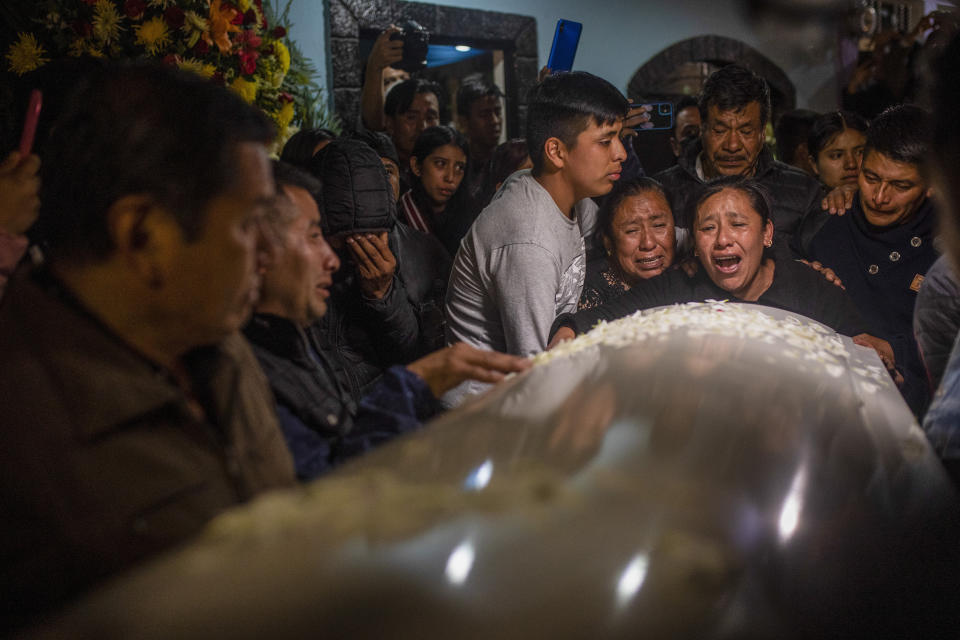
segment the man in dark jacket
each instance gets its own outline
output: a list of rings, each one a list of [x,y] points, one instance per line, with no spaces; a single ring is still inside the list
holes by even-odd
[[[870,124],[853,206],[845,215],[831,215],[823,211],[813,212],[804,219],[795,238],[798,250],[805,258],[818,261],[833,269],[840,278],[862,314],[874,324],[880,337],[892,343],[898,368],[904,376],[901,392],[916,415],[922,416],[931,394],[912,328],[913,311],[918,291],[926,273],[939,256],[933,244],[936,214],[924,168],[929,151],[929,114],[916,106],[899,106],[887,110]]]
[[[699,143],[687,145],[678,160],[678,164],[654,176],[671,193],[671,204],[678,227],[689,230],[692,218],[689,208],[701,183],[723,176],[740,175],[754,177],[771,195],[773,208],[772,215],[776,238],[788,243],[800,220],[807,211],[819,209],[822,197],[820,184],[814,179],[795,168],[774,159],[773,155],[764,145],[766,125],[770,117],[770,92],[766,81],[751,71],[738,65],[729,65],[714,72],[705,83],[698,103],[702,121]]]
[[[266,220],[275,244],[271,262],[265,267],[261,295],[254,315],[245,332],[269,380],[276,399],[276,409],[286,441],[294,459],[297,475],[304,480],[313,478],[339,462],[416,427],[438,409],[435,397],[468,378],[489,382],[497,380],[505,373],[526,368],[524,359],[483,351],[461,344],[437,351],[404,367],[389,367],[381,379],[355,406],[348,391],[339,382],[329,359],[309,327],[328,312],[329,291],[341,262],[323,237],[317,199],[321,189],[319,182],[287,165],[279,164],[274,168],[279,192]]]
[[[194,75],[157,67],[105,68],[82,79],[45,143],[39,224],[47,260],[43,267],[15,274],[0,310],[0,396],[3,400],[3,426],[0,437],[0,627],[6,629],[79,594],[96,584],[192,537],[215,515],[268,489],[295,485],[292,463],[273,413],[269,390],[248,345],[237,332],[249,314],[257,288],[257,258],[261,243],[259,217],[274,195],[267,148],[274,134],[271,122],[232,93]]]

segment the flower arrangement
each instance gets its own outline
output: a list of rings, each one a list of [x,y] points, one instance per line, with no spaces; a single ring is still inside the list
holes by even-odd
[[[54,59],[67,56],[87,56],[117,59],[160,59],[165,63],[202,75],[235,91],[246,101],[258,106],[275,121],[280,145],[290,135],[292,123],[316,119],[315,114],[303,112],[316,110],[318,88],[312,80],[314,71],[287,38],[287,9],[277,18],[268,6],[264,8],[264,0],[38,0],[32,3],[29,19],[32,28],[20,32],[5,53],[4,60],[9,71],[22,76]],[[268,22],[268,16],[277,20],[272,27]],[[299,67],[291,73],[292,62]]]

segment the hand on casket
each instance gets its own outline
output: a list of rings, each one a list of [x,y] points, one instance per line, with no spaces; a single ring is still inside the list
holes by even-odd
[[[438,397],[466,380],[474,380],[487,383],[495,383],[503,379],[506,374],[524,371],[532,365],[529,359],[493,351],[481,350],[463,343],[456,344],[434,352],[408,365],[407,369],[421,377],[427,384],[434,395]]]

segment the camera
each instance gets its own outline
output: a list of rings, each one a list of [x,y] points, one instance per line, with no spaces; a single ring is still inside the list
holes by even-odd
[[[426,67],[429,39],[429,32],[415,21],[409,20],[399,26],[400,31],[392,34],[390,40],[403,40],[403,56],[401,60],[391,65],[394,68],[413,73]]]

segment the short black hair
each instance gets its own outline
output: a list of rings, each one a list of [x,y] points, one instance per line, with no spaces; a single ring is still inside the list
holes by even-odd
[[[320,209],[322,194],[322,183],[320,179],[311,175],[302,169],[281,160],[273,162],[273,175],[277,189],[272,206],[268,207],[263,219],[273,235],[273,241],[277,242],[280,246],[284,246],[284,235],[288,227],[297,217],[297,213],[292,206],[283,206],[292,204],[283,187],[288,186],[302,188],[311,195]]]
[[[317,200],[319,206],[322,195],[322,190],[323,184],[320,178],[309,173],[304,169],[281,160],[276,160],[272,162],[273,170],[273,174],[277,189],[278,196],[282,193],[281,190],[283,186],[290,186],[302,188],[308,192]]]
[[[616,213],[623,201],[630,197],[640,196],[645,193],[656,193],[662,197],[670,208],[670,196],[661,183],[650,177],[642,176],[632,179],[617,181],[612,191],[604,199],[602,205],[598,211],[596,237],[598,242],[602,242],[603,236],[613,240],[613,223]]]
[[[41,209],[37,228],[50,256],[75,260],[103,260],[114,250],[107,224],[107,211],[121,196],[146,193],[174,215],[188,240],[196,238],[204,224],[207,203],[236,185],[236,149],[239,144],[249,142],[268,144],[274,137],[274,126],[261,111],[243,101],[239,96],[201,76],[153,63],[109,64],[79,80],[49,135],[41,172]]]
[[[807,146],[810,156],[816,161],[818,155],[830,142],[836,135],[848,129],[859,131],[864,134],[868,129],[868,123],[866,119],[856,112],[842,110],[829,112],[818,117],[811,126],[807,139]]]
[[[589,126],[591,120],[598,125],[610,124],[626,116],[629,109],[629,101],[608,81],[587,72],[577,71],[550,74],[532,89],[528,102],[526,137],[534,174],[542,172],[544,161],[544,147],[548,138],[557,137],[570,149],[575,145],[577,136]]]
[[[792,164],[796,151],[801,145],[806,143],[810,130],[820,114],[808,109],[795,109],[784,113],[779,117],[774,130],[778,159],[784,163]]]
[[[352,138],[362,141],[375,150],[380,157],[389,159],[399,167],[399,157],[392,139],[386,133],[367,130],[362,130],[354,133]]]
[[[419,94],[432,93],[437,97],[438,103],[442,107],[444,100],[444,94],[440,85],[432,81],[421,78],[414,78],[402,82],[391,88],[386,97],[384,105],[384,112],[386,116],[394,117],[407,111],[410,107],[415,96]]]
[[[720,111],[740,111],[753,102],[759,102],[761,121],[764,126],[768,122],[771,110],[770,90],[767,81],[747,68],[736,64],[730,64],[713,72],[707,79],[700,94],[699,107],[701,118],[706,122],[709,107],[714,106]]]
[[[702,186],[690,212],[690,220],[695,224],[697,211],[707,199],[727,189],[739,191],[747,197],[752,207],[760,216],[765,227],[767,221],[772,221],[771,210],[771,197],[766,188],[754,178],[739,176],[727,176],[710,181]]]
[[[322,142],[335,139],[336,135],[333,131],[323,128],[302,129],[294,134],[288,139],[281,152],[280,159],[295,166],[306,167],[314,154],[314,149]]]
[[[460,117],[469,117],[473,103],[482,98],[490,96],[499,98],[503,97],[503,93],[497,85],[482,78],[477,78],[466,81],[462,84],[457,91],[456,102],[457,112]]]
[[[872,151],[876,151],[897,162],[912,164],[923,168],[930,150],[930,141],[932,133],[931,114],[921,107],[914,105],[897,105],[886,109],[872,121],[867,131],[864,152],[864,158]]]

